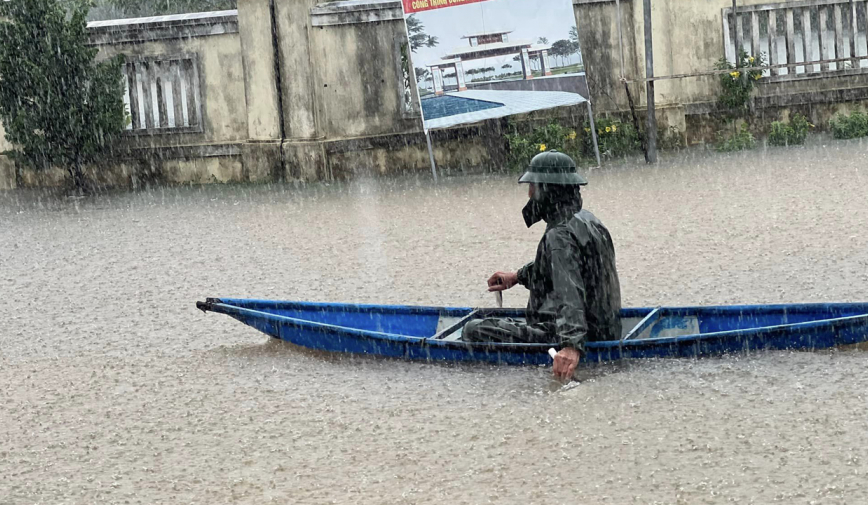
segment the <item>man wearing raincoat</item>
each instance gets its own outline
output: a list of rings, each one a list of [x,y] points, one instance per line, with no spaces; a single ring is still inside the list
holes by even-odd
[[[581,186],[588,181],[577,172],[575,162],[567,155],[552,150],[536,156],[519,182],[529,184],[529,202],[522,211],[528,228],[542,220],[548,225],[539,244],[535,260],[514,273],[497,272],[488,281],[489,291],[503,291],[520,283],[530,291],[526,323],[500,318],[472,320],[464,327],[462,340],[476,342],[558,343],[561,348],[554,360],[554,374],[561,379],[571,378],[587,341],[616,340],[621,337],[620,306],[620,286],[616,268],[614,246],[608,230],[592,213],[582,208]]]

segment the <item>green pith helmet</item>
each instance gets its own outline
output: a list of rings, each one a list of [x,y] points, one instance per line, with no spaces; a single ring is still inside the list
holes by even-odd
[[[574,160],[569,156],[555,150],[539,153],[532,160],[525,174],[520,178],[519,183],[530,183],[560,185],[587,185],[588,181],[577,172]]]

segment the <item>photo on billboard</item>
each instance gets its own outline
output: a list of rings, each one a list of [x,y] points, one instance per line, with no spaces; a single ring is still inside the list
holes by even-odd
[[[425,130],[442,128],[539,110],[586,103],[587,91],[572,0],[402,0],[411,50],[411,57],[422,109]]]

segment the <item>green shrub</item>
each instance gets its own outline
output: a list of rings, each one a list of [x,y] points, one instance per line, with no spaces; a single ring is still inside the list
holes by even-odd
[[[660,150],[678,150],[684,148],[684,142],[682,133],[676,126],[670,126],[669,128],[658,130],[658,146]]]
[[[809,129],[815,126],[808,122],[806,117],[800,114],[796,114],[792,118],[789,123],[776,121],[771,124],[771,129],[768,139],[770,145],[779,146],[796,145],[803,144],[807,136]]]
[[[595,126],[597,131],[598,145],[602,157],[610,158],[621,157],[641,151],[641,143],[638,132],[631,123],[624,123],[607,118],[600,118],[595,120]],[[594,157],[593,142],[589,123],[584,123],[583,152],[588,157]]]
[[[857,111],[852,113],[848,116],[843,114],[839,114],[833,117],[830,121],[830,128],[835,139],[848,139],[868,136],[868,116],[861,112]]]
[[[582,154],[582,142],[577,132],[573,129],[562,126],[555,120],[542,127],[537,127],[526,133],[520,133],[516,131],[518,129],[516,124],[511,124],[511,128],[514,132],[506,136],[509,145],[508,162],[510,169],[514,171],[522,171],[526,169],[533,157],[543,151],[557,150],[569,155],[578,161]]]
[[[514,132],[506,135],[509,147],[508,162],[509,168],[514,171],[522,171],[527,167],[534,156],[544,151],[557,150],[571,156],[579,163],[581,159],[595,160],[595,156],[590,126],[587,121],[580,131],[562,125],[555,120],[544,126],[534,128],[528,132],[520,132],[519,125],[512,123],[509,128]],[[595,124],[601,157],[613,158],[625,156],[639,151],[641,147],[638,133],[632,124],[624,123],[607,118],[595,119]]]
[[[740,69],[751,67],[760,67],[766,64],[764,52],[755,58],[741,50],[739,68],[730,63],[725,57],[720,59],[714,67],[718,70],[727,70],[731,72],[719,75],[719,81],[721,85],[721,93],[718,100],[719,107],[724,110],[736,115],[740,115],[746,113],[748,109],[748,103],[756,81],[762,78],[762,71],[757,70],[744,71]]]
[[[749,130],[747,125],[744,124],[732,134],[728,134],[725,132],[718,132],[718,141],[715,147],[719,152],[731,152],[752,149],[757,145],[754,137]]]
[[[792,134],[792,128],[784,122],[776,121],[772,123],[768,139],[770,145],[777,146],[784,146],[789,144],[789,140]]]

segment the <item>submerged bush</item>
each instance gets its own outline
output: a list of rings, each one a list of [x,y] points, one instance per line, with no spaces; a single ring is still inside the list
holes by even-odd
[[[675,126],[670,126],[666,129],[658,129],[658,148],[663,151],[670,150],[679,150],[685,147],[682,132]]]
[[[717,132],[718,140],[715,146],[719,152],[728,152],[752,149],[757,145],[754,137],[749,130],[747,125],[744,124],[730,135],[725,132]]]
[[[556,121],[552,121],[544,126],[534,128],[526,132],[519,132],[519,126],[513,123],[509,128],[514,132],[506,135],[509,148],[508,163],[511,170],[522,171],[528,166],[533,156],[545,151],[557,150],[571,156],[578,164],[583,160],[594,160],[588,162],[596,163],[590,124],[586,121],[582,128],[576,129],[562,125]],[[601,157],[610,158],[626,156],[640,151],[641,145],[638,133],[632,124],[606,118],[595,119],[595,125]]]
[[[595,126],[597,131],[598,145],[601,156],[609,158],[621,157],[641,151],[641,143],[638,131],[632,124],[618,121],[607,118],[600,118],[595,120]],[[594,157],[593,140],[590,134],[590,125],[586,122],[584,126],[583,153],[590,157]]]
[[[510,169],[517,171],[522,171],[527,168],[532,158],[541,152],[555,150],[565,153],[577,160],[581,157],[581,141],[578,134],[574,129],[562,126],[555,120],[544,126],[533,128],[530,132],[524,133],[517,132],[506,135],[509,147],[508,162]],[[514,123],[511,129],[517,129]]]
[[[830,120],[830,128],[835,139],[848,139],[868,136],[868,116],[860,111],[856,111],[848,115],[842,114],[838,114]]]
[[[768,140],[770,145],[777,146],[798,145],[804,143],[810,128],[815,126],[808,122],[806,117],[800,114],[796,114],[792,118],[789,123],[776,121],[771,124],[771,129]]]

